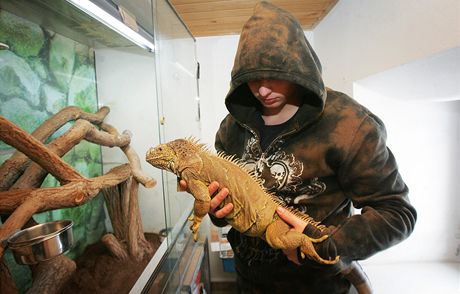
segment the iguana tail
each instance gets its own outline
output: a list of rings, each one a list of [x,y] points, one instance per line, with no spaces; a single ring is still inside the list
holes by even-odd
[[[370,282],[367,276],[362,268],[357,261],[352,261],[350,264],[345,262],[341,259],[335,263],[335,264],[330,265],[334,267],[355,287],[359,294],[369,294],[373,293]],[[307,225],[306,234],[312,237],[318,238],[320,236],[324,235],[324,231],[325,226],[321,225]]]

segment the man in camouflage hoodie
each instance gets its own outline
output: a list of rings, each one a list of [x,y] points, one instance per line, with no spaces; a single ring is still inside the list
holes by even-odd
[[[340,255],[342,261],[362,260],[405,239],[413,230],[417,213],[408,201],[408,190],[399,173],[394,157],[386,145],[386,132],[382,121],[367,109],[345,94],[325,88],[321,75],[321,65],[315,53],[309,44],[300,25],[292,15],[266,2],[257,5],[252,16],[245,25],[242,31],[232,73],[231,88],[225,100],[229,115],[223,120],[216,136],[215,149],[240,158],[262,179],[265,187],[278,196],[288,205],[307,213],[316,220],[327,226],[331,237],[315,245],[317,251],[325,260]],[[300,263],[296,254],[273,249],[259,238],[247,237],[232,228],[227,237],[234,251],[239,291],[245,293],[348,293],[350,285],[334,266],[319,265],[309,261]],[[223,188],[211,203],[211,218],[216,225],[226,225],[222,217],[232,210],[231,204],[219,205],[227,192]],[[304,226],[298,226],[293,216],[279,212],[280,216],[299,230],[304,230]],[[361,214],[352,215],[353,207],[361,209]],[[214,182],[209,190],[218,190]]]

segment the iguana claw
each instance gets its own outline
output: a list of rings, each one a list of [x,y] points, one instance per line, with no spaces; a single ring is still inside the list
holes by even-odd
[[[312,238],[308,236],[307,236],[309,240],[313,243],[320,243],[322,242],[330,236],[328,235],[324,235],[319,238]]]
[[[319,243],[323,241],[329,237],[329,235],[324,235],[319,238],[312,238],[308,236],[304,235],[305,236],[303,245],[301,245],[300,250],[300,255],[302,259],[308,258],[319,263],[320,264],[326,264],[330,265],[335,264],[339,261],[340,257],[336,255],[335,259],[331,260],[331,259],[327,260],[322,258],[316,251],[312,244],[313,243]]]
[[[312,226],[312,230],[322,234],[319,238],[311,238],[300,232],[292,231],[289,225],[280,218],[276,212],[277,207],[285,205],[277,195],[269,193],[263,186],[262,180],[253,173],[248,173],[244,167],[243,162],[220,151],[217,155],[212,153],[202,144],[192,138],[187,139],[178,139],[165,144],[161,144],[147,152],[146,159],[152,166],[171,172],[186,180],[189,193],[195,198],[193,214],[189,219],[192,223],[190,227],[195,242],[198,236],[198,229],[203,217],[209,212],[211,197],[208,187],[211,180],[215,180],[230,191],[224,203],[233,203],[233,212],[225,218],[234,229],[253,237],[257,236],[267,241],[272,248],[283,249],[293,249],[300,248],[299,258],[307,258],[322,264],[334,264],[339,263],[338,267],[344,275],[357,289],[364,288],[360,293],[371,293],[368,281],[361,269],[357,267],[349,267],[339,260],[338,256],[333,260],[324,260],[316,251],[314,244],[325,241],[329,236],[322,236],[323,232],[327,232],[327,227],[303,212],[288,208],[292,213]],[[252,205],[243,205],[250,202]]]
[[[189,227],[193,234],[194,241],[198,240],[197,239],[199,226],[200,226],[202,218],[198,217],[193,215],[188,218],[188,220],[193,222]]]

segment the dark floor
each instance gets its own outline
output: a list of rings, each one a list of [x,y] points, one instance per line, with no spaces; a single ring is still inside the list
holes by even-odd
[[[211,293],[209,294],[232,294],[237,293],[236,288],[236,283],[234,282],[212,282],[211,285]]]

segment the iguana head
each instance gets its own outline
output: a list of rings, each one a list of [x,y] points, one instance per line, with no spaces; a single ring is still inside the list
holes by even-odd
[[[155,167],[161,169],[170,171],[177,174],[178,168],[178,162],[179,158],[175,151],[167,144],[161,144],[156,147],[149,149],[146,155],[146,161]]]
[[[201,151],[202,147],[192,140],[188,139],[177,139],[165,144],[161,144],[156,147],[149,149],[146,155],[146,161],[155,167],[161,169],[170,171],[177,175],[182,171],[180,170],[189,167],[199,167],[202,165],[196,163],[200,161],[197,153]]]

